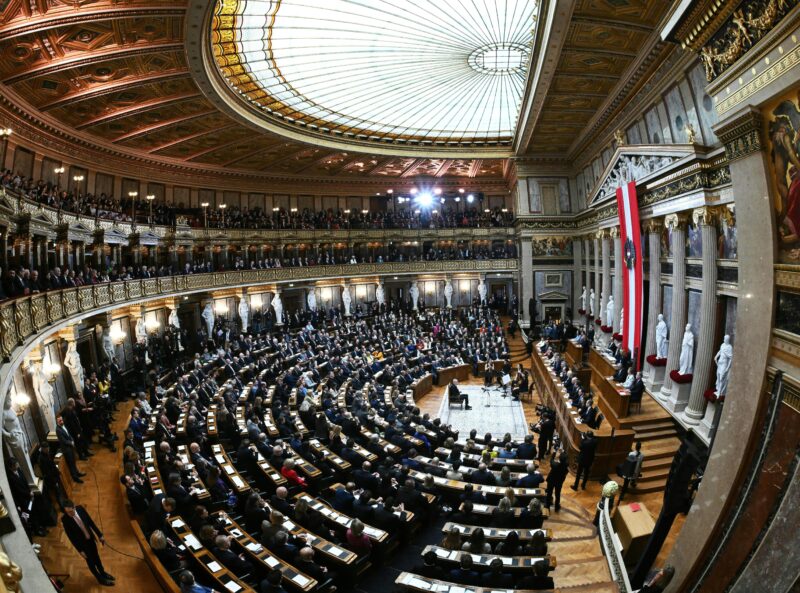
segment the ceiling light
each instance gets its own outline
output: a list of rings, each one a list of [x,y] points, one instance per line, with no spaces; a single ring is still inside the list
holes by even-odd
[[[391,195],[392,193],[393,195],[393,189],[388,189],[386,193]]]
[[[461,194],[465,193],[465,189],[464,188],[460,188],[459,187],[458,192]]]
[[[441,195],[442,191],[441,188],[437,188],[439,187],[435,188],[434,189],[433,191],[436,196]]]
[[[419,190],[415,187],[412,187],[409,193],[413,195],[416,195],[418,191]]]
[[[457,203],[460,202],[461,198],[459,197],[455,197],[454,201]]]
[[[418,196],[417,201],[421,207],[430,207],[433,201],[433,196],[428,192],[423,192]]]
[[[469,203],[473,203],[474,201],[474,196],[473,194],[469,194],[467,197],[467,202]]]

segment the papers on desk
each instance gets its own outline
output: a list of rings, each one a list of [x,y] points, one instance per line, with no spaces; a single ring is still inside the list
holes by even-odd
[[[501,557],[501,562],[502,560],[503,565],[511,565],[512,563],[512,558],[508,557]]]
[[[223,466],[225,471],[228,475],[233,474],[235,470],[234,469],[232,466],[228,465],[225,465]]]
[[[266,556],[264,559],[265,563],[271,568],[275,568],[276,566],[280,565],[280,563],[275,557],[271,556]]]
[[[171,524],[173,528],[179,528],[184,526],[186,524],[180,519],[175,519]]]
[[[342,549],[335,546],[330,546],[330,548],[328,548],[327,552],[338,557],[342,557],[346,553]]]
[[[186,534],[184,538],[184,542],[193,550],[198,550],[203,547],[200,541],[192,534]]]
[[[242,537],[242,533],[239,529],[235,529],[235,528],[230,530],[230,534],[234,536],[236,538]]]
[[[448,558],[450,555],[449,551],[444,549],[437,549],[435,552],[436,556],[443,558]]]
[[[263,546],[255,542],[249,542],[245,547],[250,551],[256,554],[260,553],[263,549]]]
[[[220,454],[216,454],[215,456],[215,460],[220,464],[225,464],[226,461],[224,456]]]
[[[226,590],[227,589],[232,592],[230,593],[235,593],[241,590],[241,586],[236,583],[236,582],[231,580],[231,581],[225,583]]]
[[[305,587],[310,581],[309,579],[304,576],[300,574],[297,574],[291,578],[296,583],[301,587]]]
[[[233,483],[238,487],[236,488],[244,488],[245,485],[243,481],[240,476],[236,475],[235,474],[232,478]]]
[[[213,561],[209,563],[208,562],[207,567],[212,573],[216,573],[222,570],[222,566],[217,562]]]
[[[419,589],[430,590],[432,585],[426,581],[417,578],[413,576],[410,576],[406,579],[405,584],[412,586]]]

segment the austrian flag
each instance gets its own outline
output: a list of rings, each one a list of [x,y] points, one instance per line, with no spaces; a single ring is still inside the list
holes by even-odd
[[[635,180],[617,188],[617,199],[620,223],[623,264],[623,290],[624,316],[621,322],[622,346],[630,351],[635,368],[640,369],[640,347],[643,313],[643,270],[639,214]]]

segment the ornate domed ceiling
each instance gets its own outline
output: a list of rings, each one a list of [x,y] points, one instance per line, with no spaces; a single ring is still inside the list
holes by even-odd
[[[335,0],[217,0],[211,27],[214,57],[226,81],[246,101],[261,108],[263,115],[311,132],[360,142],[430,147],[511,147],[527,75],[538,4],[537,0],[433,0],[418,6],[411,2]]]
[[[206,172],[261,173],[299,178],[402,179],[420,175],[502,182],[507,170],[507,155],[546,154],[565,159],[596,135],[649,73],[647,66],[664,56],[655,31],[671,3],[642,0],[539,0],[538,32],[528,49],[535,3],[507,0],[363,1],[360,17],[335,17],[332,7],[349,5],[342,0],[284,0],[275,20],[275,54],[293,83],[279,99],[308,122],[325,120],[343,130],[364,130],[380,139],[370,145],[348,147],[257,129],[225,108],[230,101],[205,86],[206,73],[194,67],[193,56],[211,49],[212,3],[177,0],[7,0],[0,16],[0,122],[24,135],[19,119],[24,119],[35,143],[54,133],[74,145],[109,153]],[[258,85],[278,95],[263,47],[264,28],[256,28],[252,69],[263,73]],[[434,142],[491,141],[497,146],[473,144],[451,155],[441,154]],[[295,60],[291,54],[309,42],[324,48],[316,63],[305,49]],[[424,138],[433,144],[409,146],[405,155],[395,139]],[[499,144],[515,126],[519,102],[522,106],[513,148]],[[301,6],[327,7],[305,22]],[[304,34],[292,46],[287,24],[293,24]],[[525,63],[532,64],[526,87],[520,86]],[[391,84],[402,88],[397,92],[380,92]],[[408,7],[403,16],[387,6]],[[314,22],[321,34],[310,40]],[[381,150],[388,143],[402,153]],[[415,86],[429,85],[428,96]],[[529,84],[536,71],[540,85]],[[338,26],[347,36],[330,32]]]

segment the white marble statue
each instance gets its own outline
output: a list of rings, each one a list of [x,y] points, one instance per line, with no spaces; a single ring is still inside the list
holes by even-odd
[[[307,297],[307,301],[308,307],[310,311],[315,312],[317,308],[317,305],[315,291],[314,289],[309,289]]]
[[[679,366],[679,374],[684,375],[691,374],[693,369],[693,361],[694,339],[691,329],[691,324],[687,324],[685,330],[682,342]]]
[[[413,281],[409,293],[411,297],[412,301],[412,307],[414,311],[417,311],[418,309],[419,289],[416,281]]]
[[[385,305],[385,292],[382,283],[378,283],[376,290],[376,300],[379,306]]]
[[[659,314],[657,319],[658,319],[655,331],[656,347],[656,358],[663,359],[667,357],[668,349],[668,328],[664,318],[663,314]]]
[[[580,297],[581,305],[581,310],[586,312],[587,308],[587,291],[585,286],[582,287],[582,292]]]
[[[184,350],[181,339],[181,332],[180,334],[181,327],[179,317],[177,311],[177,306],[176,308],[171,309],[168,318],[168,325],[173,328],[177,337],[176,339],[179,352]]]
[[[615,306],[613,294],[609,296],[606,308],[606,326],[610,328],[613,327],[614,323]]]
[[[32,463],[25,449],[25,438],[18,418],[16,413],[12,407],[11,394],[7,393],[4,402],[4,406],[2,430],[3,441],[7,447],[19,464],[29,484],[34,484]]]
[[[246,333],[248,328],[250,307],[246,296],[244,296],[239,299],[238,311],[241,324],[242,332]]]
[[[55,409],[54,390],[47,377],[44,370],[46,365],[49,365],[49,358],[40,363],[34,363],[31,367],[31,375],[34,391],[38,401],[40,410],[42,413],[49,432],[55,431],[56,426]]]
[[[487,302],[487,288],[485,282],[482,277],[479,282],[478,290],[480,298],[481,305],[485,305]]]
[[[593,287],[591,290],[590,288],[589,301],[589,305],[590,309],[589,312],[591,317],[594,318],[595,316],[595,293]]]
[[[82,392],[84,385],[84,370],[82,366],[78,352],[77,353],[75,342],[71,340],[68,344],[67,351],[65,355],[65,359],[64,364],[69,371],[76,389],[77,391]]]
[[[135,331],[137,342],[141,344],[147,342],[147,332],[144,318],[143,316],[138,319],[135,327]]]
[[[110,363],[115,355],[115,347],[111,338],[109,328],[103,328],[102,332],[101,341],[103,351],[109,363]]]
[[[280,297],[280,293],[275,293],[275,294],[271,301],[271,305],[274,311],[276,321],[276,325],[283,325],[283,306],[282,301]]]
[[[351,307],[352,299],[348,285],[344,285],[342,289],[342,299],[344,311],[344,316],[347,317],[351,316]]]
[[[727,391],[729,375],[733,351],[729,335],[725,335],[722,343],[718,352],[715,356],[714,360],[717,366],[715,389],[717,396],[725,395]]]
[[[445,284],[444,293],[446,301],[446,306],[448,309],[452,308],[452,301],[453,287],[450,279],[447,279]]]
[[[201,316],[206,325],[208,339],[213,339],[213,331],[215,319],[215,316],[212,303],[208,302],[204,307]]]

